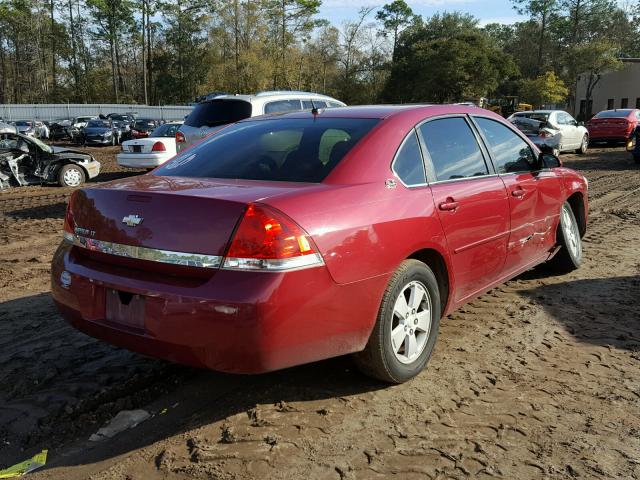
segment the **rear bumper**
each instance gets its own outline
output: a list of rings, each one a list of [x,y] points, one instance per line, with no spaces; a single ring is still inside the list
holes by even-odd
[[[246,272],[218,270],[206,279],[174,278],[88,260],[69,244],[63,241],[55,254],[52,265],[52,295],[62,315],[76,328],[92,336],[143,354],[189,365],[234,373],[261,373],[362,350],[366,344],[375,319],[387,278],[379,277],[347,285],[337,285],[324,267],[287,272]],[[106,293],[110,288],[144,297],[144,327],[132,328],[106,319]],[[66,287],[62,285],[60,278],[65,270],[70,281]]]
[[[172,157],[172,154],[162,153],[119,153],[117,156],[117,163],[121,166],[131,168],[147,168],[156,167],[164,163]]]

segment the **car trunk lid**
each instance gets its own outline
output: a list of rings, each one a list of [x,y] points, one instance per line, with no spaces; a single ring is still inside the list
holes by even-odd
[[[164,254],[223,256],[232,237],[235,228],[249,203],[260,201],[298,189],[319,188],[318,184],[295,184],[280,182],[269,182],[203,179],[194,179],[178,177],[165,177],[149,174],[81,190],[74,194],[71,205],[72,227],[76,236],[84,238],[88,250],[93,245],[97,245],[102,253],[152,260],[158,255],[157,261],[162,262]],[[127,247],[141,247],[134,251]]]

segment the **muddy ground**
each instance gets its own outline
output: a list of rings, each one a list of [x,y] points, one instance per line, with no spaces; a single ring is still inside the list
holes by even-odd
[[[640,478],[640,311],[635,304],[640,297],[640,170],[621,149],[596,149],[583,156],[563,155],[566,164],[583,172],[590,181],[591,218],[584,244],[586,259],[578,273],[552,277],[542,269],[534,269],[483,296],[442,321],[439,342],[428,369],[408,384],[390,387],[368,380],[355,371],[349,358],[341,358],[261,376],[231,376],[173,365],[117,349],[72,330],[57,314],[49,297],[49,262],[60,238],[65,205],[70,191],[54,187],[28,187],[0,193],[0,469],[24,459],[43,448],[49,448],[49,464],[34,479],[286,478],[331,479],[368,478],[503,478],[507,479]],[[87,439],[122,409],[144,408],[154,416],[134,429],[97,444]],[[99,182],[128,174],[115,167],[113,148],[94,149],[105,167]]]

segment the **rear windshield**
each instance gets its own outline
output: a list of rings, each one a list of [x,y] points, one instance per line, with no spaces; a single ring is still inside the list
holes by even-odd
[[[163,124],[158,127],[151,132],[150,137],[174,137],[176,132],[180,126],[180,124]]]
[[[301,182],[321,182],[358,141],[378,123],[379,119],[339,118],[297,119],[284,118],[238,123],[222,130],[197,146],[183,152],[157,171],[158,175],[192,177]]]
[[[252,112],[252,105],[248,102],[241,100],[213,100],[213,101],[201,103],[195,106],[191,113],[185,119],[185,125],[198,128],[205,126],[212,127],[236,122],[243,119],[250,117]]]
[[[155,127],[155,122],[151,120],[136,120],[134,124],[134,128],[141,129],[151,129]]]
[[[625,110],[623,109],[619,110],[612,110],[599,112],[599,113],[595,115],[595,118],[624,118],[628,117],[632,110],[628,109]]]

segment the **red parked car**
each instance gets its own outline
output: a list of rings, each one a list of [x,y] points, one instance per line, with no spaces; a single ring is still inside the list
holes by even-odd
[[[158,127],[158,122],[154,120],[150,119],[137,119],[131,126],[130,132],[132,140],[133,139],[147,138],[154,129]]]
[[[440,318],[487,290],[544,261],[565,272],[580,266],[587,219],[587,182],[582,175],[563,167],[555,156],[540,153],[526,137],[499,116],[481,108],[448,105],[348,107],[248,119],[225,128],[148,174],[81,189],[72,194],[65,217],[64,238],[53,259],[51,292],[61,312],[75,327],[95,337],[148,355],[227,372],[253,373],[264,372],[350,353],[365,373],[388,382],[405,382],[424,368],[435,346]]]
[[[588,121],[587,126],[589,137],[592,142],[623,142],[629,140],[640,121],[640,109],[617,109],[602,111],[597,114]]]

